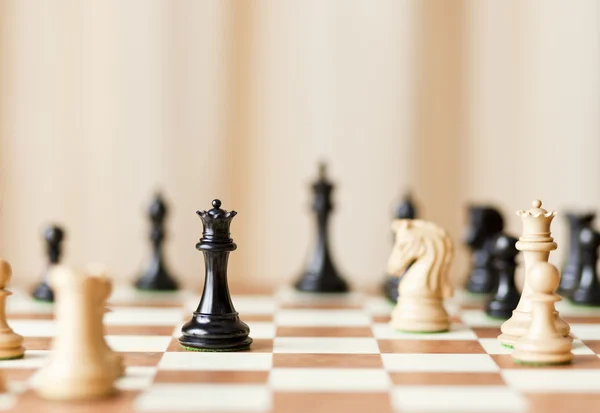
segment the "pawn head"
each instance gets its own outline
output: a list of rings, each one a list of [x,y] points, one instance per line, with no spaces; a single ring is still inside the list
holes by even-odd
[[[12,274],[12,270],[10,265],[7,261],[3,260],[0,260],[0,289],[4,289],[10,280]]]
[[[61,243],[64,238],[64,230],[60,226],[56,225],[50,225],[44,230],[43,235],[44,239],[50,244],[57,245]]]
[[[552,294],[558,288],[560,281],[560,276],[557,267],[547,262],[537,262],[531,269],[527,277],[527,281],[529,285],[533,290],[535,292],[546,294]]]

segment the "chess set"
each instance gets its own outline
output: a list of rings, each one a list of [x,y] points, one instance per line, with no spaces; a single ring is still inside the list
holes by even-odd
[[[223,209],[220,200],[213,200],[211,209],[197,212],[203,223],[203,234],[195,248],[203,252],[206,268],[203,292],[182,289],[163,261],[162,246],[167,203],[159,196],[150,207],[154,257],[134,285],[113,285],[101,267],[79,272],[59,262],[64,230],[54,225],[43,234],[48,246],[49,265],[42,282],[32,291],[10,291],[11,266],[3,260],[0,267],[0,412],[266,412],[497,412],[552,413],[576,409],[585,412],[600,411],[600,298],[596,267],[600,235],[592,228],[593,214],[566,214],[571,230],[568,259],[561,274],[547,259],[557,247],[549,230],[556,213],[542,208],[542,203],[536,199],[529,210],[518,211],[524,229],[518,238],[504,232],[502,215],[490,206],[471,206],[465,242],[472,250],[472,267],[464,290],[455,290],[446,277],[456,248],[444,228],[418,218],[410,196],[399,207],[392,225],[395,237],[380,294],[352,290],[337,269],[327,243],[327,225],[332,208],[333,186],[322,167],[313,188],[317,238],[305,269],[294,285],[267,292],[229,289],[227,281],[227,257],[237,248],[229,229],[236,212]],[[514,281],[517,254],[524,254],[525,280],[521,292]]]

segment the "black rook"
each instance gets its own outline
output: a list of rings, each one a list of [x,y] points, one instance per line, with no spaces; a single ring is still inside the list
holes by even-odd
[[[249,327],[240,320],[231,300],[227,278],[227,268],[229,253],[238,247],[230,237],[230,225],[232,218],[238,213],[221,209],[221,201],[215,199],[212,203],[213,208],[208,211],[197,211],[203,223],[203,234],[196,248],[203,252],[205,261],[205,281],[201,301],[191,320],[182,327],[182,335],[179,339],[180,344],[188,350],[213,351],[236,351],[248,349],[253,340],[249,336]]]

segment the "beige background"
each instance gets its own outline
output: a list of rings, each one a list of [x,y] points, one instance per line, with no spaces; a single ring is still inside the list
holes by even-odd
[[[332,228],[333,249],[341,269],[357,289],[379,285],[390,248],[389,211],[404,188],[413,187],[422,215],[449,229],[460,245],[467,203],[495,202],[505,210],[509,230],[517,234],[521,227],[513,211],[527,207],[533,197],[540,197],[549,208],[595,208],[599,204],[600,150],[600,14],[597,1],[372,1],[222,1],[110,0],[99,2],[19,0],[0,0],[0,255],[12,262],[17,284],[36,281],[44,262],[40,231],[47,222],[58,221],[67,227],[66,261],[80,267],[89,261],[104,261],[117,279],[133,279],[148,251],[145,210],[154,190],[161,187],[172,204],[168,258],[173,269],[191,288],[202,284],[203,259],[194,247],[202,228],[194,210],[208,208],[213,197],[222,198],[225,208],[239,211],[231,228],[239,248],[231,256],[231,279],[269,285],[291,282],[302,266],[312,234],[308,189],[318,158],[330,161],[332,178],[339,184],[335,194],[337,209]],[[553,229],[560,245],[552,260],[559,263],[566,249],[564,224],[559,217]],[[459,245],[453,271],[456,282],[463,281],[467,251]]]

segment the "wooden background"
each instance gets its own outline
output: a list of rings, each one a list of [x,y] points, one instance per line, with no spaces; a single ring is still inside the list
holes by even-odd
[[[600,63],[599,8],[597,1],[394,1],[224,1],[108,0],[103,2],[0,0],[0,255],[13,263],[16,283],[31,283],[39,276],[44,260],[40,231],[47,222],[58,221],[68,228],[65,261],[80,267],[89,261],[105,262],[115,277],[124,281],[134,277],[148,251],[145,210],[153,192],[160,187],[172,204],[168,258],[173,269],[190,287],[202,284],[203,259],[194,247],[202,228],[195,210],[209,208],[212,198],[221,198],[225,208],[239,211],[231,229],[239,248],[231,257],[231,278],[269,286],[288,282],[298,274],[312,238],[308,187],[320,158],[330,161],[332,178],[339,184],[335,194],[337,210],[332,223],[333,250],[340,267],[357,289],[379,284],[390,251],[390,209],[405,188],[412,187],[419,202],[421,215],[447,228],[460,245],[467,203],[494,202],[505,211],[509,230],[518,234],[521,225],[513,211],[525,208],[538,196],[549,209],[596,208],[600,203]],[[552,260],[559,262],[566,251],[564,223],[559,214],[553,229],[560,245]],[[458,283],[465,275],[467,251],[459,245],[452,271]]]

